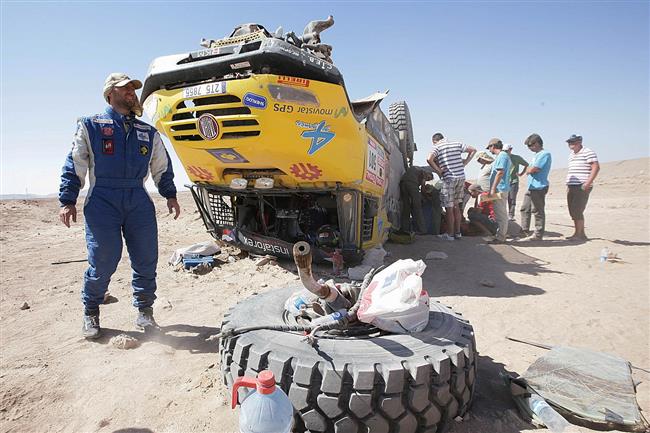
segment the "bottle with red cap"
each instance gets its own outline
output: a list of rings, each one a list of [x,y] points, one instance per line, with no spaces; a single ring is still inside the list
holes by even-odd
[[[293,407],[289,399],[282,389],[276,386],[274,374],[267,369],[258,374],[258,378],[244,377],[239,377],[235,380],[232,391],[232,409],[236,407],[238,400],[238,388],[243,387],[256,389],[241,404],[239,422],[241,433],[290,433],[293,422]]]

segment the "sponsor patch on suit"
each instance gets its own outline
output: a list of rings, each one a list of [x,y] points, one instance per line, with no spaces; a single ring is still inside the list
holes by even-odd
[[[140,131],[136,131],[138,140],[142,141],[149,142],[149,134],[146,132]]]
[[[113,139],[103,139],[102,142],[102,153],[108,155],[113,155],[114,153],[114,146]]]

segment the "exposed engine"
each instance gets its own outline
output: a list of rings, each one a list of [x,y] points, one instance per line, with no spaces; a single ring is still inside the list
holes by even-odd
[[[328,194],[318,195],[313,194],[305,195],[296,194],[289,196],[244,197],[237,198],[236,205],[238,218],[237,226],[256,233],[277,238],[290,243],[305,241],[312,245],[317,245],[324,249],[336,249],[339,245],[338,218],[335,198]]]

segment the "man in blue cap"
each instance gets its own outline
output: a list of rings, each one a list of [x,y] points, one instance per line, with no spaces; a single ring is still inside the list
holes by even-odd
[[[581,135],[572,134],[566,141],[570,150],[568,169],[566,180],[567,188],[567,203],[570,215],[574,223],[574,233],[566,239],[584,241],[588,239],[585,233],[584,211],[586,207],[593,184],[600,170],[600,167],[596,153],[592,150],[582,146],[583,139]]]
[[[111,73],[105,81],[103,96],[109,105],[103,113],[79,119],[71,150],[62,171],[59,198],[61,205],[59,217],[68,228],[77,218],[76,201],[88,173],[89,187],[83,209],[84,213],[89,267],[85,273],[82,294],[84,308],[82,332],[85,338],[92,339],[100,337],[99,307],[103,302],[111,276],[115,271],[122,254],[122,235],[125,240],[133,271],[133,304],[139,311],[135,325],[144,330],[157,328],[152,308],[156,295],[156,271],[158,255],[157,227],[154,205],[144,186],[146,180],[150,173],[160,194],[167,199],[167,207],[176,220],[180,213],[171,162],[158,132],[153,127],[135,118],[143,113],[135,91],[143,86],[139,80],[132,80],[124,73]]]

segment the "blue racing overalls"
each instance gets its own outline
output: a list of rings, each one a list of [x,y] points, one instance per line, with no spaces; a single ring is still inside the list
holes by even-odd
[[[61,205],[76,204],[79,191],[83,186],[87,172],[89,179],[89,188],[83,209],[84,213],[89,267],[85,273],[82,294],[82,299],[86,310],[94,311],[102,304],[110,279],[120,260],[122,252],[122,235],[125,239],[133,271],[132,285],[134,294],[133,305],[139,308],[150,307],[156,298],[156,271],[158,255],[157,228],[154,205],[144,186],[150,172],[159,193],[166,198],[176,198],[172,165],[159,133],[154,128],[132,116],[122,115],[109,106],[104,113],[79,119],[72,149],[68,155],[62,172],[59,199]]]

